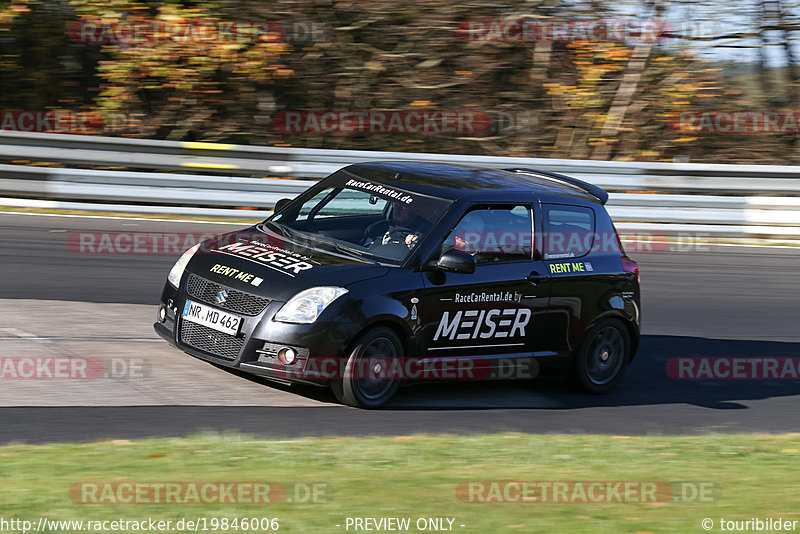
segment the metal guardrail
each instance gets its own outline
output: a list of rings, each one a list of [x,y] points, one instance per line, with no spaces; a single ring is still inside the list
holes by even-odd
[[[464,164],[491,168],[528,167],[568,174],[610,190],[651,190],[694,193],[715,192],[746,194],[777,194],[800,195],[800,166],[779,166],[608,161],[505,157],[399,152],[387,152],[269,147],[197,142],[188,142],[0,131],[0,158],[146,169],[158,169],[186,172],[194,169],[209,173],[252,176],[286,176],[319,179],[344,166],[355,163],[380,160]]]
[[[184,214],[213,212],[217,216],[228,213],[241,218],[263,218],[265,211],[226,210],[235,207],[271,208],[279,198],[295,196],[310,185],[308,179],[321,178],[346,165],[360,162],[381,160],[454,163],[492,168],[529,167],[568,174],[611,191],[608,209],[621,231],[646,231],[669,234],[693,232],[722,237],[775,237],[800,240],[800,167],[776,166],[567,160],[391,152],[350,151],[250,146],[2,131],[0,135],[0,159],[17,161],[134,169],[129,171],[43,167],[0,164],[0,193],[17,200],[0,199],[0,203],[21,205],[20,196],[51,202],[51,206],[78,209],[101,209],[110,212],[133,206],[129,211]],[[304,179],[279,179],[280,175]]]
[[[310,186],[311,182],[303,180],[270,179],[153,173],[50,168],[15,165],[0,165],[0,192],[56,200],[73,200],[105,202],[147,203],[192,206],[255,206],[272,207],[279,198],[295,196]]]

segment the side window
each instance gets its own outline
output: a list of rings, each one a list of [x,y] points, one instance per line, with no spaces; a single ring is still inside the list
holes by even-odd
[[[543,204],[543,251],[544,259],[570,258],[582,256],[588,253],[592,249],[595,233],[595,217],[594,212],[591,208],[580,206],[553,204]]]
[[[501,206],[481,207],[471,210],[464,215],[444,242],[442,252],[453,249],[473,254],[479,264],[510,261],[527,261],[531,260],[532,240],[532,219],[529,207],[521,205],[514,206]]]

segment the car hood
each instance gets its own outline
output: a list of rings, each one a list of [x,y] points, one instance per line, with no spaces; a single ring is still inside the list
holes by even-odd
[[[390,268],[336,252],[313,248],[312,244],[306,245],[272,232],[265,228],[256,226],[246,230],[220,235],[202,244],[187,266],[187,271],[229,287],[278,300],[285,301],[304,289],[317,286],[346,286],[353,283],[387,274]]]

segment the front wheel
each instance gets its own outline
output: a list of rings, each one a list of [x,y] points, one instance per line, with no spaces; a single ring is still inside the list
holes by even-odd
[[[332,390],[337,399],[344,404],[356,407],[369,408],[380,407],[391,399],[399,387],[401,378],[394,375],[391,367],[394,360],[402,357],[403,352],[402,343],[394,331],[385,327],[377,327],[369,330],[360,335],[356,341],[346,363],[343,376],[331,382]]]
[[[575,367],[575,378],[578,386],[586,392],[594,394],[601,394],[611,391],[617,384],[621,378],[630,360],[631,352],[630,336],[625,326],[617,320],[607,320],[599,323],[593,327],[587,332],[581,345],[576,354]]]

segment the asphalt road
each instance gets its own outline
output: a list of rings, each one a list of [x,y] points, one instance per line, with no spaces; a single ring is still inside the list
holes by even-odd
[[[545,432],[593,432],[619,434],[777,431],[799,431],[800,380],[747,380],[691,381],[670,379],[665,370],[669,359],[682,356],[800,357],[798,265],[800,250],[770,247],[683,246],[692,250],[631,254],[641,264],[643,292],[643,336],[640,351],[619,387],[608,396],[594,397],[574,393],[563,384],[554,381],[454,384],[428,383],[404,388],[387,409],[374,412],[337,406],[328,392],[317,388],[276,386],[233,374],[187,356],[159,341],[149,326],[164,279],[177,254],[174,250],[163,254],[93,254],[79,246],[81,233],[107,232],[192,233],[222,232],[238,228],[230,225],[72,217],[0,214],[0,357],[43,354],[138,360],[148,369],[143,376],[118,380],[50,381],[3,380],[0,386],[0,442],[82,440],[184,435],[207,430],[234,431],[279,438],[315,435],[399,435],[420,432],[466,433],[496,431]]]

